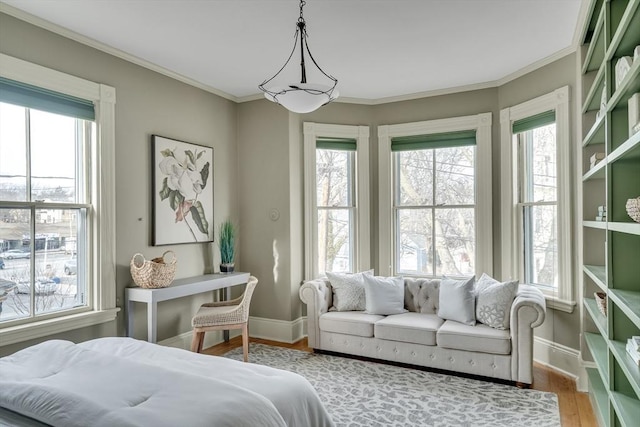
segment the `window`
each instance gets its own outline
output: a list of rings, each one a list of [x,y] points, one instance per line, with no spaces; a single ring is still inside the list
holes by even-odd
[[[4,261],[4,267],[0,272],[6,295],[0,314],[0,323],[21,319],[32,319],[52,313],[90,306],[85,257],[88,236],[87,219],[90,207],[85,179],[88,163],[86,159],[95,133],[94,121],[23,106],[19,104],[30,104],[28,99],[12,100],[19,105],[0,102],[0,217],[0,239],[3,247],[0,256]],[[0,100],[4,99],[17,82],[0,78]],[[65,265],[78,255],[79,267],[74,275],[65,274]],[[22,91],[29,89],[21,85]]]
[[[115,305],[115,285],[113,184],[113,119],[115,96],[113,88],[93,83],[4,55],[0,55],[0,258],[4,267],[0,271],[0,341],[7,344],[112,320],[117,312]]]
[[[394,208],[395,264],[397,273],[425,276],[467,276],[475,274],[475,131],[392,139],[391,147],[394,159]]]
[[[368,127],[332,125],[304,123],[305,149],[305,199],[306,211],[305,236],[307,255],[306,261],[307,277],[312,278],[320,275],[327,271],[338,272],[352,272],[368,268],[370,264],[369,258],[368,157]]]
[[[380,274],[397,274],[434,277],[449,276],[469,276],[481,272],[492,273],[491,206],[491,114],[482,115],[379,127],[380,225]]]
[[[575,303],[573,299],[573,285],[571,279],[572,260],[570,251],[571,235],[569,180],[568,88],[564,87],[550,94],[502,111],[501,117],[502,139],[502,170],[504,175],[502,197],[503,211],[502,218],[503,278],[518,278],[521,282],[536,285],[544,292],[551,307],[571,312]]]

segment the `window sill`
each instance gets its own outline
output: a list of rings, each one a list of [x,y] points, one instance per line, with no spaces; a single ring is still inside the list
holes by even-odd
[[[560,311],[568,313],[573,313],[576,305],[575,301],[562,300],[557,298],[557,297],[545,294],[545,299],[547,308],[549,308]]]
[[[98,311],[93,311],[65,316],[9,327],[4,329],[0,329],[0,341],[3,346],[21,342],[63,332],[108,322],[115,320],[120,308],[114,308]]]

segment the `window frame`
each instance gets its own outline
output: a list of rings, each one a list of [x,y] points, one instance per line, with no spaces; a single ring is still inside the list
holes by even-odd
[[[305,279],[310,280],[318,277],[318,253],[317,230],[318,215],[316,171],[316,143],[319,138],[356,139],[356,145],[354,165],[355,169],[353,188],[355,195],[353,202],[355,212],[352,226],[353,232],[354,272],[369,269],[371,264],[370,251],[369,163],[369,126],[363,126],[326,124],[310,122],[303,122],[304,148],[304,187],[305,221],[304,225],[305,239]]]
[[[572,236],[571,214],[572,210],[571,199],[571,181],[570,176],[571,162],[570,153],[571,149],[569,107],[569,86],[564,86],[552,92],[514,106],[502,109],[500,115],[501,141],[501,218],[502,280],[517,279],[525,284],[522,224],[519,204],[520,168],[519,153],[517,145],[517,135],[513,135],[512,128],[515,121],[553,110],[556,117],[557,220],[558,256],[558,289],[552,290],[543,286],[538,287],[543,293],[549,307],[570,313],[574,310],[576,303],[573,283]]]
[[[475,207],[476,223],[475,231],[476,247],[475,271],[478,276],[484,272],[491,275],[493,270],[492,209],[491,140],[492,113],[483,113],[475,115],[401,124],[378,126],[379,219],[378,274],[390,276],[397,273],[396,258],[396,240],[394,198],[394,161],[391,149],[391,139],[397,137],[413,136],[472,130],[476,130],[476,156],[475,165],[476,171],[475,188],[476,203]]]
[[[0,54],[0,76],[16,81],[94,102],[96,138],[93,142],[89,167],[89,176],[85,177],[91,186],[91,199],[86,201],[92,205],[87,214],[90,242],[87,255],[88,271],[87,283],[91,290],[89,307],[70,312],[64,311],[34,318],[7,326],[0,325],[0,340],[3,346],[114,320],[119,310],[116,305],[115,216],[115,89],[109,86],[93,82],[18,59],[4,54]]]

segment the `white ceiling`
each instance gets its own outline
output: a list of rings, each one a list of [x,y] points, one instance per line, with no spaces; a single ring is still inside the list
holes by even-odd
[[[363,102],[406,97],[422,93],[499,81],[537,62],[572,50],[581,7],[581,0],[307,0],[304,11],[312,54],[325,71],[339,79],[338,87],[342,97],[354,98]],[[109,47],[187,78],[237,101],[255,98],[258,93],[257,85],[277,72],[291,52],[296,21],[299,15],[298,0],[0,0],[12,7],[0,9],[15,14],[13,7],[98,42],[97,46],[112,52]],[[294,56],[291,63],[292,80],[298,79],[298,61]]]

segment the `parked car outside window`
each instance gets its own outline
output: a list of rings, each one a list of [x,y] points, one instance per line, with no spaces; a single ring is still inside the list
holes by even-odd
[[[73,258],[68,260],[67,260],[64,265],[64,273],[68,275],[77,274],[77,258]]]
[[[0,258],[7,259],[9,259],[30,258],[30,252],[28,252],[18,249],[11,249],[0,254]]]

